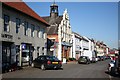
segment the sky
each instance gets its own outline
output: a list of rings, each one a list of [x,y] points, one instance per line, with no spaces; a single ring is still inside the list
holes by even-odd
[[[118,3],[116,2],[56,2],[56,3],[59,7],[59,15],[62,15],[65,9],[67,8],[70,19],[70,23],[72,30],[73,31],[78,33],[82,36],[84,36],[95,39],[96,40],[102,41],[108,45],[108,47],[113,48],[118,48]],[[43,16],[49,16],[50,14],[50,5],[54,2],[26,2],[27,5],[31,8],[39,15],[42,17]]]

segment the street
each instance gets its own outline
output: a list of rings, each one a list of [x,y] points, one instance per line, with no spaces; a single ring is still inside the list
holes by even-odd
[[[109,61],[110,60],[105,60],[107,61],[100,61],[96,63],[92,63],[87,65],[85,64],[79,64],[75,63],[63,64],[63,71],[62,69],[60,70],[48,70],[42,71],[41,69],[28,67],[23,69],[24,70],[20,70],[13,72],[11,72],[3,74],[3,78],[111,78],[113,77],[104,72],[107,70],[107,65]]]

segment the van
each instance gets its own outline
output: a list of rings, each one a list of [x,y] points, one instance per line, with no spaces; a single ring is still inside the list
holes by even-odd
[[[90,51],[86,50],[83,52],[83,56],[88,56],[90,60],[90,62],[96,62],[95,52],[94,51]]]

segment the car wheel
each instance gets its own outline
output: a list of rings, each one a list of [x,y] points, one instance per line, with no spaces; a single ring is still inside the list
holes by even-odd
[[[34,63],[33,62],[31,66],[34,67],[35,67]]]
[[[114,74],[115,72],[115,70],[113,66],[110,71],[110,73]]]
[[[41,66],[42,71],[43,70],[45,70],[45,65],[43,63]]]
[[[86,63],[87,64],[89,64],[88,60]]]

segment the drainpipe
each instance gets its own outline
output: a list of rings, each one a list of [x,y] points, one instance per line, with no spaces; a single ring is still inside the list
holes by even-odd
[[[22,67],[22,45],[20,45],[20,49],[19,60],[19,66]]]

